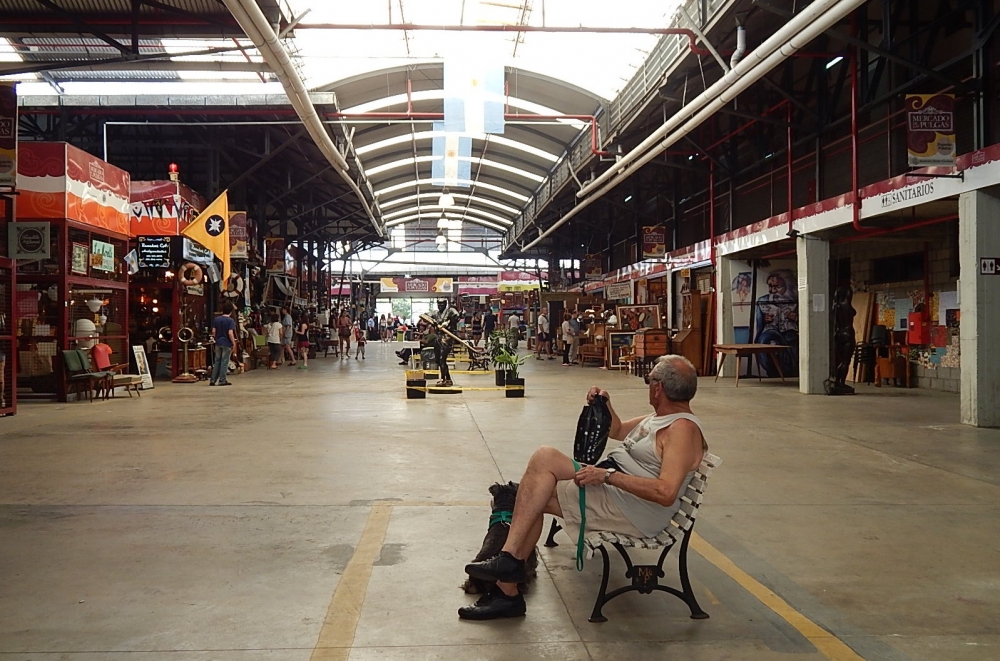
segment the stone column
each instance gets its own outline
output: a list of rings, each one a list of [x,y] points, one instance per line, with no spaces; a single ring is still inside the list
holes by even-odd
[[[829,269],[830,247],[828,242],[809,236],[800,236],[796,239],[798,292],[799,336],[799,391],[805,394],[821,394],[825,392],[823,382],[830,377],[831,365],[830,298]]]
[[[730,344],[735,342],[733,320],[732,281],[736,271],[733,267],[734,260],[720,255],[717,259],[715,288],[716,294],[716,344]],[[723,366],[720,376],[727,377],[735,376],[738,363],[733,357],[729,356]],[[714,365],[718,365],[718,356],[713,352]]]
[[[982,427],[1000,427],[1000,363],[997,359],[997,352],[1000,347],[1000,275],[981,274],[980,258],[1000,258],[1000,186],[962,194],[959,201],[960,301],[961,316],[960,323],[961,370],[960,384],[961,423]]]

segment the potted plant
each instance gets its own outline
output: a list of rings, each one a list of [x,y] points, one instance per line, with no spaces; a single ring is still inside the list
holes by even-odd
[[[510,351],[505,347],[496,360],[498,367],[502,365],[505,369],[506,375],[505,386],[506,384],[505,396],[509,398],[524,397],[524,379],[519,377],[519,368],[524,364],[526,357]]]
[[[487,337],[486,347],[486,351],[494,365],[495,375],[495,385],[500,386],[505,385],[505,366],[497,361],[502,352],[506,350],[506,342],[507,338],[506,331],[502,330],[495,330]]]

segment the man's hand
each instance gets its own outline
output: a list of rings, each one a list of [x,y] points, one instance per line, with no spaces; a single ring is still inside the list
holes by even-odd
[[[608,403],[610,403],[610,396],[608,392],[599,388],[600,387],[594,386],[588,391],[586,398],[588,405],[593,403],[595,397],[599,395],[607,399]]]
[[[578,486],[597,485],[603,484],[607,473],[605,469],[587,465],[583,465],[579,471],[574,475],[574,481]]]

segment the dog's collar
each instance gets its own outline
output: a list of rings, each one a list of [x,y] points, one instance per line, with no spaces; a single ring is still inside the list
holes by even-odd
[[[490,527],[498,523],[503,523],[508,525],[511,523],[512,515],[512,511],[494,511],[491,516],[489,522]]]

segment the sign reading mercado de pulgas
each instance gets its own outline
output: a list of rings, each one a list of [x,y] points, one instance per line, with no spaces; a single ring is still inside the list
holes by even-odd
[[[913,167],[938,166],[954,166],[956,151],[954,120],[955,98],[954,94],[913,94],[906,96],[905,103],[907,123],[908,166]]]
[[[385,277],[380,279],[380,288],[382,293],[403,293],[432,295],[437,294],[450,294],[455,291],[453,278],[393,278]]]
[[[657,226],[644,226],[642,229],[642,259],[659,258],[665,257],[666,252],[666,228],[661,225]]]

